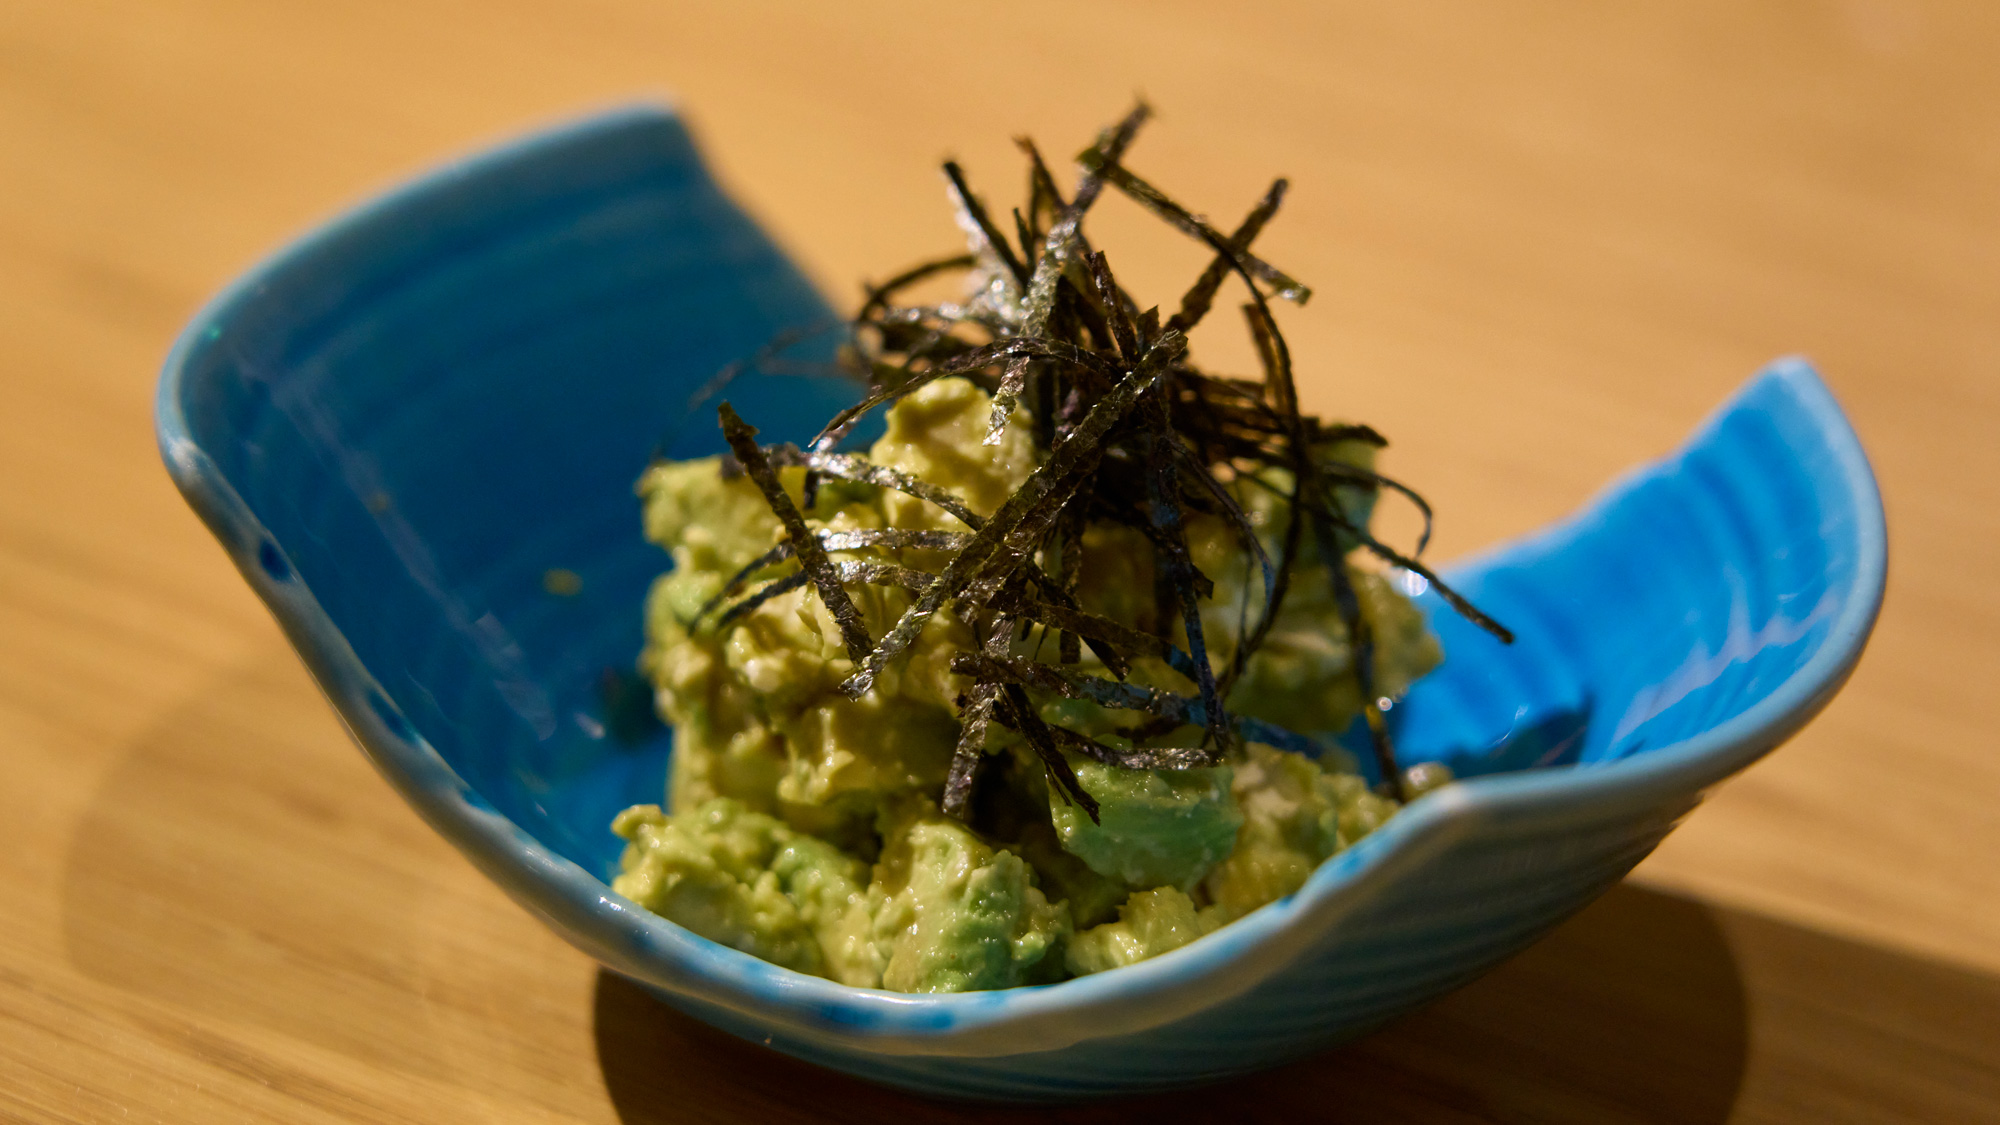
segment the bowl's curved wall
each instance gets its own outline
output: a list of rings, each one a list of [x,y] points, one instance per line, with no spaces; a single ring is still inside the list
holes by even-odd
[[[605,668],[629,669],[641,637],[635,606],[663,557],[640,539],[631,486],[654,448],[685,457],[724,449],[713,423],[677,427],[692,391],[784,329],[827,320],[831,313],[793,266],[711,182],[676,118],[646,111],[609,117],[568,135],[524,176],[520,151],[457,166],[286,254],[218,302],[176,358],[187,432],[251,512],[401,713],[484,798],[559,854],[599,872],[617,844],[592,798],[662,774],[664,749],[625,755],[603,739],[596,687]],[[731,389],[752,419],[787,437],[808,434],[848,396],[825,379],[749,376]],[[571,569],[583,579],[577,595],[555,598],[542,588],[549,568]]]

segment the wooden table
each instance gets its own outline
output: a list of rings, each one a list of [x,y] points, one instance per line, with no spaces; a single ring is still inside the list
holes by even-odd
[[[1439,504],[1441,558],[1529,529],[1572,508],[1619,468],[1668,448],[1734,385],[1779,353],[1810,354],[1854,415],[1887,494],[1895,556],[1885,616],[1851,688],[1794,743],[1725,788],[1619,890],[1490,978],[1356,1046],[1213,1092],[1034,1118],[1421,1121],[2000,1121],[2000,572],[2000,8],[1987,3],[1436,3],[1215,5],[1022,0],[986,15],[927,4],[751,6],[635,0],[9,1],[0,7],[0,886],[0,1119],[11,1121],[986,1121],[1009,1113],[905,1100],[721,1039],[608,977],[509,903],[404,807],[356,754],[268,618],[170,487],[152,446],[151,393],[160,356],[204,296],[306,225],[440,158],[588,108],[667,91],[682,100],[725,179],[834,294],[955,240],[932,164],[955,152],[993,195],[1014,192],[1013,132],[1070,152],[1142,89],[1161,112],[1132,161],[1196,205],[1230,216],[1280,171],[1297,189],[1263,246],[1319,293],[1288,319],[1312,408],[1371,421],[1394,438],[1393,464]],[[1169,294],[1202,253],[1114,203],[1095,225],[1135,288]],[[1196,342],[1212,360],[1248,363],[1241,345]]]

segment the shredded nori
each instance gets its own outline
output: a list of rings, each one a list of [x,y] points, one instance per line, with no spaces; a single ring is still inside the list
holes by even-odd
[[[971,680],[957,700],[962,727],[941,800],[947,814],[965,817],[993,722],[1017,732],[1044,766],[1052,794],[1097,818],[1097,805],[1076,778],[1068,754],[1128,769],[1184,769],[1217,764],[1239,739],[1317,755],[1328,747],[1316,733],[1294,731],[1227,709],[1231,692],[1272,630],[1300,565],[1325,566],[1350,647],[1363,715],[1388,791],[1407,798],[1377,691],[1372,624],[1362,610],[1346,556],[1357,549],[1425,578],[1450,607],[1507,643],[1513,636],[1419,562],[1433,526],[1430,504],[1401,481],[1333,458],[1336,443],[1387,444],[1367,425],[1325,423],[1300,411],[1289,351],[1268,298],[1304,303],[1311,290],[1249,249],[1283,204],[1288,182],[1279,178],[1228,235],[1125,166],[1125,153],[1151,112],[1142,102],[1078,156],[1079,180],[1067,200],[1032,140],[1015,139],[1028,162],[1028,199],[1004,232],[954,160],[942,167],[969,251],[924,262],[864,291],[838,365],[866,389],[805,447],[756,445],[755,431],[724,402],[718,412],[733,455],[724,470],[750,476],[785,530],[785,539],[738,572],[697,615],[725,626],[781,593],[812,585],[838,626],[851,668],[840,691],[860,698],[941,611],[968,625],[977,646],[952,654],[950,670]],[[948,375],[969,378],[992,394],[989,445],[1026,414],[1039,465],[993,515],[982,517],[948,489],[836,448],[864,416]],[[1170,318],[1135,302],[1082,232],[1083,219],[1109,185],[1214,251]],[[1211,662],[1198,606],[1215,588],[1189,557],[1185,521],[1196,512],[1223,518],[1261,573],[1262,601],[1252,626],[1246,592],[1238,641],[1223,668]],[[1156,607],[1149,631],[1087,611],[1077,603],[1084,533],[1097,523],[1136,530],[1152,548]],[[937,505],[968,531],[827,531],[808,524],[823,478],[892,489]],[[1232,275],[1249,291],[1243,312],[1264,371],[1258,380],[1205,373],[1187,359],[1187,339]],[[1381,543],[1341,500],[1388,490],[1407,498],[1423,517],[1423,532],[1408,554]],[[1142,717],[1120,748],[1044,718],[1038,698],[1078,699]],[[914,598],[879,640],[872,638],[845,585],[870,584],[908,590]],[[1237,497],[1243,486],[1280,490],[1286,514],[1275,561]],[[970,296],[958,304],[898,304],[904,290],[942,274],[970,272]],[[1167,691],[1128,680],[1138,657],[1158,659],[1188,682],[1188,691]],[[875,557],[834,561],[828,553],[907,550],[945,559],[935,572]],[[782,488],[777,471],[806,469],[800,503]],[[1198,746],[1146,746],[1186,727],[1200,732]],[[716,397],[745,365],[731,365],[696,398]],[[1112,678],[1077,671],[1087,646]],[[743,594],[762,574],[791,560],[798,566]],[[794,333],[752,360],[766,367]],[[1055,663],[1039,658],[1053,634]]]
[[[850,657],[858,662],[866,658],[873,644],[859,613],[835,572],[822,544],[782,486],[776,471],[762,449],[753,441],[758,432],[741,419],[726,401],[717,410],[722,431],[739,463],[759,488],[786,531],[802,570],[809,576],[840,629]]]

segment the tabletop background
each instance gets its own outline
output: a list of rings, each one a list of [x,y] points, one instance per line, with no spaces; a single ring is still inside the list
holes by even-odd
[[[1617,891],[1492,976],[1351,1048],[1192,1096],[1028,1115],[1037,1120],[2000,1121],[2000,571],[2000,4],[1780,0],[1659,3],[1351,3],[671,4],[648,0],[219,0],[137,3],[0,1],[0,1121],[528,1122],[1014,1120],[1006,1111],[918,1102],[764,1054],[676,1016],[555,939],[424,827],[358,755],[269,619],[168,483],[152,443],[151,388],[169,340],[208,294],[310,224],[443,158],[608,104],[669,96],[684,108],[725,183],[834,296],[957,241],[934,164],[955,153],[989,196],[1016,192],[1015,132],[1071,152],[1142,91],[1159,110],[1131,163],[1197,208],[1230,217],[1280,172],[1295,190],[1259,250],[1317,288],[1310,306],[1285,312],[1308,407],[1382,428],[1395,472],[1422,485],[1443,514],[1435,552],[1445,560],[1559,517],[1625,466],[1667,450],[1735,385],[1777,354],[1810,355],[1850,411],[1883,482],[1893,547],[1886,611],[1851,687],[1800,737],[1723,789]],[[1135,290],[1171,296],[1204,253],[1114,199],[1092,225]],[[1248,360],[1219,339],[1203,353],[1223,366]]]

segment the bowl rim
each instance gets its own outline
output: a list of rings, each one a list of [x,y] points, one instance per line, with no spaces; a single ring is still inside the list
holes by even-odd
[[[669,104],[646,103],[594,114],[440,166],[326,222],[272,254],[207,302],[182,331],[165,360],[156,398],[156,434],[169,474],[270,610],[364,753],[425,819],[506,891],[587,953],[643,983],[818,1038],[836,1038],[888,1054],[973,1055],[1056,1049],[1081,1040],[1140,1031],[1233,996],[1282,968],[1318,933],[1484,821],[1529,818],[1551,825],[1602,818],[1605,806],[1634,807],[1694,796],[1769,751],[1817,713],[1851,674],[1880,611],[1887,570],[1887,532],[1877,485],[1858,437],[1825,384],[1802,357],[1779,359],[1732,395],[1673,453],[1628,471],[1562,521],[1452,564],[1448,574],[1491,566],[1528,546],[1574,529],[1595,511],[1699,448],[1731,413],[1772,392],[1806,419],[1832,463],[1810,474],[1823,492],[1844,493],[1854,512],[1855,593],[1838,606],[1821,648],[1763,699],[1713,728],[1638,756],[1590,766],[1474,777],[1416,801],[1374,834],[1320,866],[1302,889],[1189,946],[1120,970],[1048,985],[976,993],[920,995],[857,988],[787,970],[692,934],[614,893],[601,879],[544,846],[482,799],[404,719],[293,569],[260,564],[259,552],[282,551],[192,434],[186,405],[196,351],[279,281],[393,238],[406,211],[434,207],[462,185],[520,177],[594,152],[679,152],[661,142],[686,133]]]

